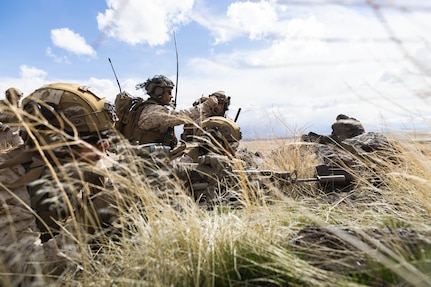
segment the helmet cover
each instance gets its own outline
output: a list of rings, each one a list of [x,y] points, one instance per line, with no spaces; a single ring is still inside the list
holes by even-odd
[[[99,96],[97,91],[90,87],[76,84],[66,83],[54,83],[41,87],[32,93],[23,100],[23,108],[32,115],[38,117],[41,123],[47,121],[54,126],[68,133],[72,133],[75,129],[82,135],[102,132],[113,128],[113,125],[118,119],[113,106],[104,98]],[[24,120],[29,120],[26,116]]]
[[[242,139],[242,134],[239,127],[233,120],[220,116],[213,116],[204,120],[201,124],[202,130],[207,132],[212,131],[219,133],[229,142],[238,142]]]
[[[223,116],[229,109],[230,103],[230,96],[226,96],[225,92],[221,91],[218,91],[213,93],[208,96],[204,96],[196,100],[193,104],[193,106],[196,106],[206,101],[209,97],[213,96],[217,98],[218,102],[219,105],[223,105],[223,109],[219,111],[213,111],[213,115],[219,116]]]

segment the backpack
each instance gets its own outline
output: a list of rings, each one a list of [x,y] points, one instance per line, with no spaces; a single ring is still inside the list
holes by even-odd
[[[115,128],[127,139],[131,142],[141,141],[140,140],[142,132],[138,125],[138,121],[143,108],[144,108],[144,99],[140,97],[134,97],[124,91],[116,96],[115,103],[115,107],[117,115],[119,119],[115,124]]]

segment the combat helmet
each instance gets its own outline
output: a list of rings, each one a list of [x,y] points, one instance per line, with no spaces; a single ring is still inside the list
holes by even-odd
[[[58,131],[53,131],[51,126],[67,134],[77,136],[83,139],[96,136],[101,137],[106,134],[112,129],[114,124],[118,119],[113,106],[104,98],[99,95],[97,91],[90,87],[71,83],[52,83],[44,86],[36,90],[28,96],[23,99],[24,121],[26,125],[33,133],[49,135],[58,134]]]
[[[224,148],[229,150],[233,154],[238,147],[239,143],[242,138],[242,134],[239,126],[231,119],[220,116],[215,116],[205,119],[201,124],[201,130],[197,132],[197,137],[201,136],[210,135],[221,144]]]
[[[143,83],[141,83],[136,85],[136,89],[140,89],[141,88],[145,89],[146,93],[152,97],[158,97],[162,95],[164,91],[165,88],[167,87],[172,89],[175,85],[174,84],[170,79],[165,76],[161,75],[157,75],[152,78],[146,79],[148,80]]]
[[[223,105],[223,109],[222,110],[218,112],[213,110],[213,114],[211,115],[218,116],[224,116],[226,112],[227,111],[228,111],[230,105],[230,101],[231,97],[226,95],[224,91],[219,91],[215,92],[206,97],[204,96],[200,98],[193,103],[193,106],[196,106],[206,101],[209,97],[213,96],[217,98],[218,102],[218,104],[222,104]]]

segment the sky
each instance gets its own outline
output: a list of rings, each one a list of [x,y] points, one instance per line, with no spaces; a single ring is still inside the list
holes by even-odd
[[[241,108],[237,121],[245,139],[294,137],[311,131],[321,134],[331,134],[331,126],[339,113],[361,120],[366,131],[385,132],[428,131],[431,123],[429,110],[431,98],[431,1],[397,0],[303,0],[299,1],[279,0],[240,1],[214,0],[1,0],[0,7],[2,14],[0,21],[0,91],[17,86],[26,95],[45,84],[56,82],[72,82],[92,86],[112,102],[121,89],[135,96],[148,98],[144,91],[135,89],[135,85],[157,75],[165,75],[176,84],[177,109],[189,108],[197,98],[222,90],[231,98],[231,105],[227,116],[234,119]]]

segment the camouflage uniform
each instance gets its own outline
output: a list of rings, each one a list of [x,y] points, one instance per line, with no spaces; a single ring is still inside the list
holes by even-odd
[[[172,127],[187,123],[198,118],[202,115],[210,112],[211,106],[209,102],[206,102],[202,104],[188,109],[176,110],[170,109],[166,106],[158,104],[152,104],[145,107],[144,108],[140,116],[139,123],[139,127],[143,130],[157,134],[159,139],[164,139],[166,134]],[[142,144],[148,143],[153,142],[152,140],[147,142],[142,142]],[[173,147],[177,146],[173,143]],[[171,136],[174,137],[173,133]],[[172,144],[167,144],[170,146]]]
[[[38,286],[46,285],[44,274],[58,274],[67,263],[71,255],[66,250],[72,251],[72,240],[64,235],[79,229],[90,231],[85,225],[93,215],[88,215],[84,212],[85,194],[90,194],[86,186],[96,186],[97,182],[89,178],[86,172],[81,170],[84,165],[91,166],[98,157],[85,149],[89,146],[94,146],[93,150],[98,149],[101,140],[113,126],[115,115],[106,100],[97,96],[91,88],[74,84],[58,83],[45,86],[35,91],[23,100],[24,120],[26,124],[22,133],[25,145],[20,146],[0,156],[0,200],[2,205],[0,212],[0,286],[27,286],[31,284]],[[54,220],[65,221],[70,212],[77,212],[76,218],[83,218],[88,220],[77,221],[82,225],[63,225],[69,231],[50,238],[61,230]],[[77,131],[81,139],[86,141],[78,141],[70,135]],[[45,238],[41,237],[41,228],[45,228],[49,235]],[[96,214],[99,210],[99,206],[91,201],[95,207]],[[84,195],[78,199],[81,190]]]
[[[40,241],[37,227],[34,212],[30,207],[30,197],[26,188],[23,184],[16,186],[8,187],[26,173],[25,167],[22,165],[15,166],[2,169],[0,175],[0,181],[2,185],[0,189],[0,199],[1,203],[0,214],[0,273],[5,274],[9,273],[14,274],[9,276],[5,275],[0,275],[0,286],[17,286],[21,284],[26,287],[31,281],[39,279],[36,277],[32,278],[31,276],[40,274],[43,267],[41,264],[45,260],[43,247]],[[21,152],[21,150],[18,150],[5,154],[0,155],[0,161],[4,162]]]
[[[202,205],[209,206],[222,201],[230,200],[233,194],[230,189],[234,187],[237,182],[234,178],[230,177],[229,171],[242,164],[241,160],[235,157],[235,153],[242,135],[239,126],[231,120],[220,116],[213,116],[201,122],[202,129],[198,131],[193,141],[183,143],[183,147],[179,147],[171,152],[171,156],[179,178],[184,180],[194,199]]]
[[[19,122],[17,117],[15,113],[11,110],[11,107],[16,107],[20,108],[20,100],[23,95],[23,93],[18,89],[13,87],[11,88],[10,88],[5,91],[5,95],[6,99],[0,101],[0,122],[5,123],[15,123],[15,124]]]
[[[230,104],[230,97],[226,95],[224,91],[218,91],[211,94],[207,97],[202,97],[194,102],[192,106],[196,106],[205,102],[211,97],[216,97],[218,101],[217,105],[211,109],[210,113],[203,115],[196,120],[195,123],[188,123],[184,124],[183,132],[181,135],[181,139],[185,141],[192,141],[194,136],[200,128],[200,123],[204,120],[210,117],[215,116],[219,116],[226,117],[226,112],[228,111]]]
[[[332,128],[332,132],[331,137],[337,141],[337,142],[341,142],[347,139],[355,137],[361,134],[365,133],[363,126],[360,121],[352,117],[349,117],[343,114],[341,114],[336,117],[336,122],[331,126]]]
[[[343,114],[339,114],[336,118],[336,121],[331,125],[332,131],[330,136],[322,135],[312,132],[310,132],[301,136],[301,140],[308,142],[315,142],[323,144],[340,144],[347,139],[353,138],[360,135],[365,133],[365,129],[360,121],[352,117],[347,116]]]
[[[145,135],[140,144],[155,143],[161,143],[174,148],[177,144],[177,140],[174,131],[174,127],[182,124],[189,123],[197,119],[210,113],[212,108],[217,105],[217,98],[213,97],[203,103],[187,109],[179,110],[171,109],[170,102],[172,98],[171,92],[174,85],[169,79],[163,76],[156,76],[142,84],[141,87],[144,87],[150,97],[146,102],[146,106],[142,110],[138,123],[139,128],[144,131]]]
[[[34,280],[30,275],[41,273],[42,265],[38,263],[44,258],[43,248],[40,241],[36,226],[35,217],[32,210],[29,209],[30,203],[30,199],[26,187],[22,185],[14,186],[10,186],[26,172],[24,167],[20,165],[8,168],[3,168],[0,173],[0,183],[6,187],[0,189],[0,200],[1,204],[0,213],[0,256],[2,260],[0,263],[0,273],[6,273],[15,272],[15,276],[0,276],[0,286],[16,286],[22,283],[24,286]],[[7,99],[0,101],[0,134],[1,148],[6,148],[9,146],[17,146],[22,142],[19,136],[13,132],[17,129],[13,126],[18,123],[18,119],[15,113],[11,109],[12,105],[17,106],[17,101],[22,96],[22,92],[15,88],[10,88],[5,93]],[[13,150],[12,152],[0,154],[0,163],[5,162],[20,152]]]

